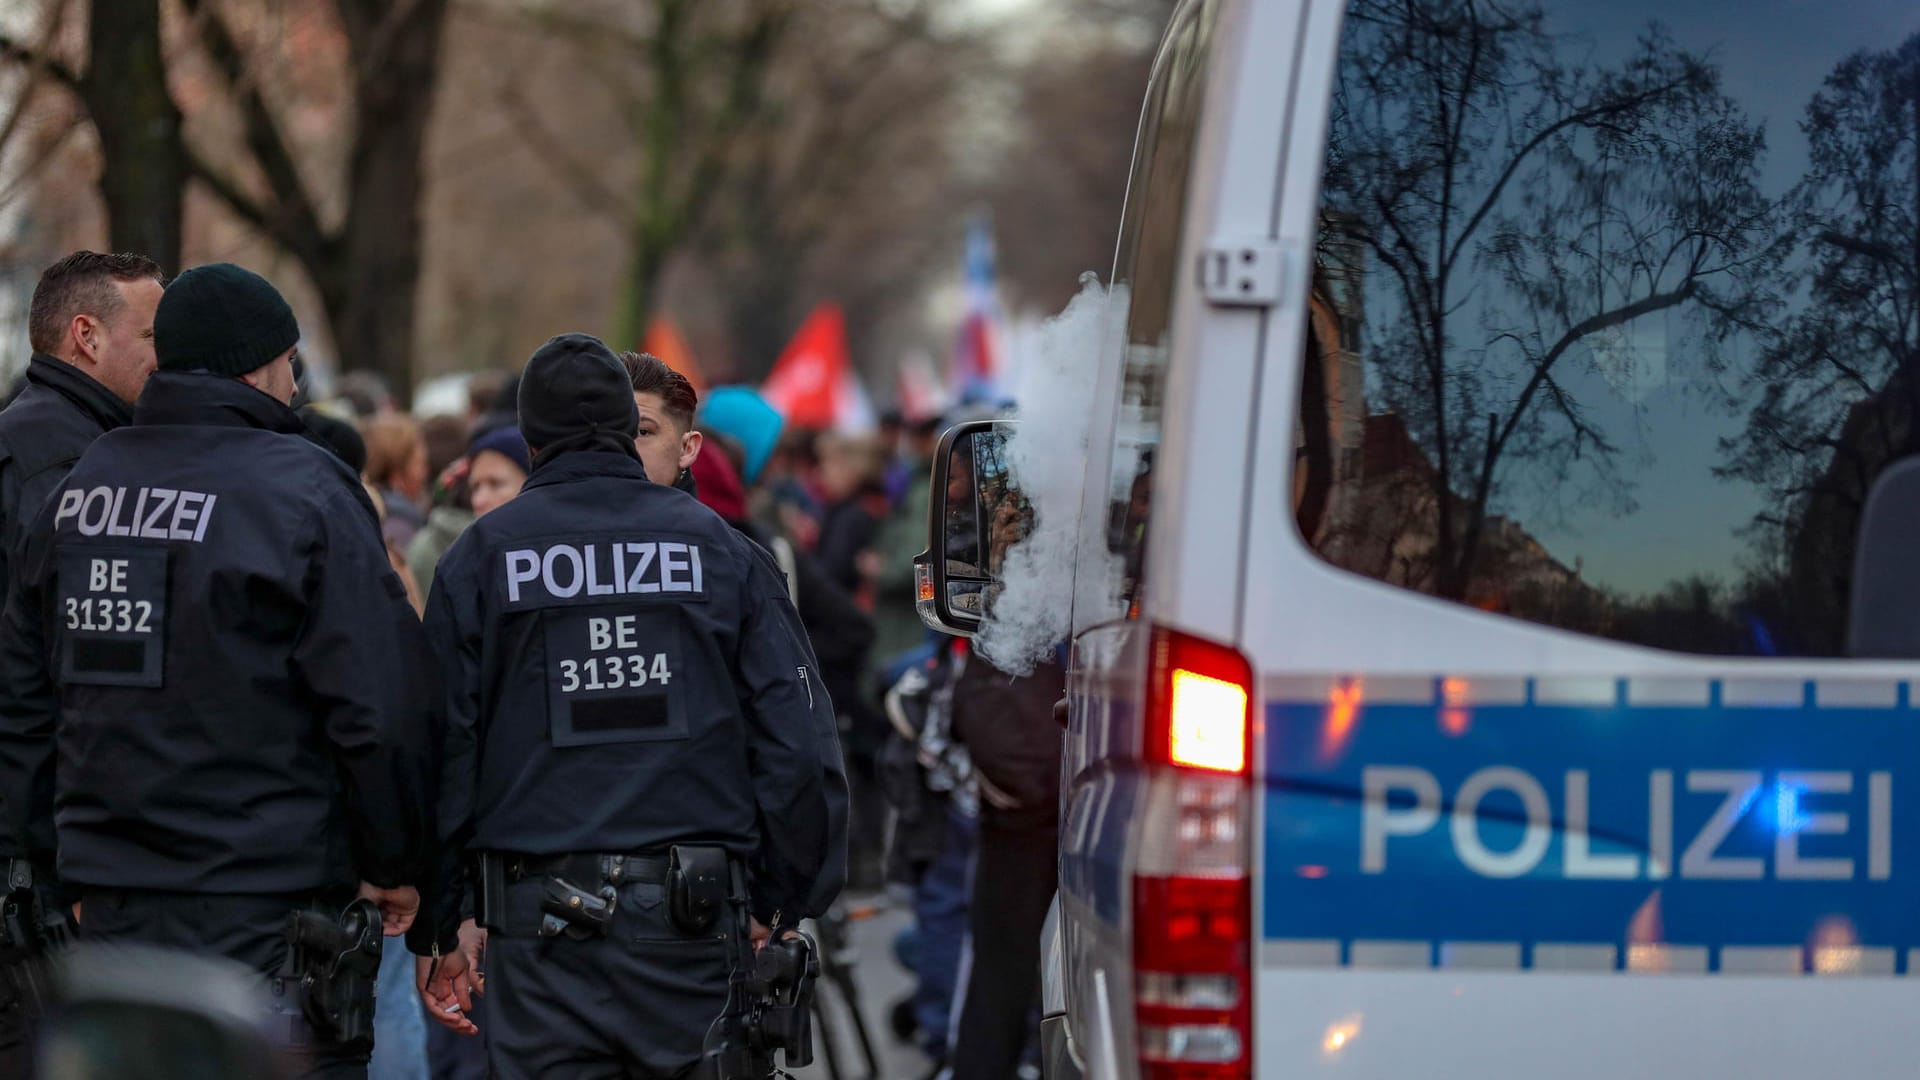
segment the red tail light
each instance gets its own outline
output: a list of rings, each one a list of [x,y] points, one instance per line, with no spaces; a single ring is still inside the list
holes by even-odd
[[[1247,772],[1252,692],[1250,664],[1234,649],[1159,628],[1152,633],[1145,756],[1151,762],[1240,774]]]
[[[1153,635],[1144,756],[1152,766],[1132,891],[1136,1022],[1142,1076],[1152,1080],[1243,1080],[1251,1076],[1251,956],[1253,941],[1249,845],[1252,675],[1248,662],[1233,649],[1158,628]]]

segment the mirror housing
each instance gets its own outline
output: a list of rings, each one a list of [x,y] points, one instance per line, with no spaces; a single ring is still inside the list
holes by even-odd
[[[287,1080],[294,1065],[276,1047],[264,983],[259,975],[232,961],[149,946],[82,944],[64,956],[57,972],[58,1001],[41,1031],[41,1075],[51,1080],[104,1080],[136,1074],[160,1080],[221,1076],[245,1080]]]
[[[943,434],[934,457],[929,505],[929,548],[915,559],[917,609],[925,625],[952,636],[973,637],[981,627],[987,602],[999,582],[990,568],[989,545],[982,545],[983,537],[1003,547],[1010,543],[1006,537],[989,538],[993,523],[984,510],[982,475],[973,469],[977,439],[1003,441],[1012,430],[1012,422],[984,420],[959,424]],[[954,485],[961,484],[966,494],[965,505],[955,501]],[[1002,480],[1002,498],[1018,492]],[[967,470],[963,477],[955,471],[956,460]]]
[[[1873,483],[1860,519],[1849,602],[1847,654],[1855,658],[1920,659],[1920,560],[1915,557],[1915,543],[1920,540],[1920,457],[1908,457],[1885,468]]]

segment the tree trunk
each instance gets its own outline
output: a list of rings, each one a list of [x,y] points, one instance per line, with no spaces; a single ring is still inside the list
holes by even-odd
[[[146,254],[171,275],[180,269],[183,205],[188,170],[179,110],[170,95],[162,56],[158,0],[116,0],[96,5],[89,22],[89,63],[79,88],[101,145],[104,165],[98,185],[107,209],[110,250]]]
[[[356,136],[349,171],[349,212],[340,233],[325,245],[322,266],[311,268],[325,300],[341,369],[368,370],[382,374],[401,404],[410,403],[413,381],[413,344],[423,233],[419,204],[424,181],[423,142],[435,95],[447,0],[419,0],[411,5],[342,0],[339,6],[353,46]]]

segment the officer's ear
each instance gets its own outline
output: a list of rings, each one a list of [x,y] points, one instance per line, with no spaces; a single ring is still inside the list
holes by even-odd
[[[684,433],[681,438],[681,449],[679,465],[683,469],[689,468],[698,457],[703,446],[704,438],[703,434],[697,430],[691,430]]]
[[[100,320],[89,314],[81,313],[73,316],[68,325],[66,344],[71,362],[97,363],[104,325]]]

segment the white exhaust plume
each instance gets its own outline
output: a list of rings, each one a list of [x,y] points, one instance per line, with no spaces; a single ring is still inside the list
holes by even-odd
[[[1118,348],[1126,310],[1124,291],[1111,295],[1091,272],[1082,277],[1082,289],[1063,311],[1031,333],[1017,335],[1015,352],[1017,420],[1005,451],[1011,477],[1033,509],[1033,532],[1010,548],[1001,569],[1002,588],[986,614],[974,648],[999,669],[1025,675],[1070,637],[1074,616],[1076,568],[1082,602],[1113,607],[1116,581],[1101,530],[1095,530],[1076,566],[1083,484],[1086,476],[1093,405],[1090,398],[1108,349]]]

